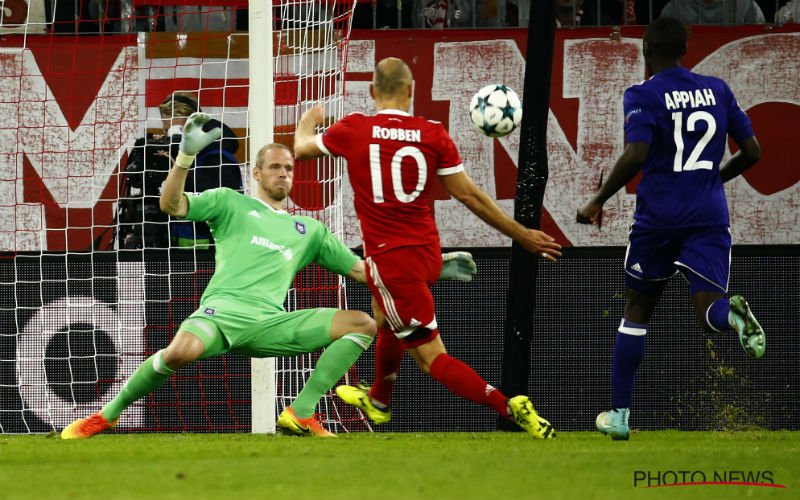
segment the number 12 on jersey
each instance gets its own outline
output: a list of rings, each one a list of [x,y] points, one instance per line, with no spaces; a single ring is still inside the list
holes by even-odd
[[[673,169],[676,172],[680,172],[696,170],[709,170],[713,169],[713,162],[708,160],[702,160],[698,161],[705,148],[714,136],[716,129],[716,122],[713,115],[705,111],[696,111],[689,114],[686,121],[686,128],[687,132],[695,132],[697,121],[703,121],[707,123],[707,127],[706,131],[696,144],[685,164],[683,161],[684,144],[683,129],[683,112],[672,112],[672,119],[674,123],[673,135],[676,148],[676,153],[674,158]]]

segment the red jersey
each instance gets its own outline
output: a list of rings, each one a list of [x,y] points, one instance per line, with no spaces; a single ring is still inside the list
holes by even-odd
[[[357,113],[349,114],[330,127],[326,132],[317,136],[317,146],[327,155],[345,157],[350,181],[353,189],[355,210],[361,226],[365,255],[374,255],[399,247],[421,245],[434,245],[439,248],[439,237],[431,204],[431,193],[435,176],[451,175],[464,170],[460,156],[451,138],[440,122],[432,121],[397,110],[383,110],[372,116]]]

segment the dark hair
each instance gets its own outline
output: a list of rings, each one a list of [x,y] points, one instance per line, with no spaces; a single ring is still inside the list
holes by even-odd
[[[649,52],[645,56],[653,56],[666,59],[678,59],[684,55],[686,51],[687,36],[685,25],[678,19],[667,17],[661,17],[652,22],[646,29],[643,40],[647,43]]]
[[[193,113],[201,110],[193,94],[186,92],[175,92],[168,95],[159,106],[160,111],[162,115],[179,116],[185,116],[187,117]]]

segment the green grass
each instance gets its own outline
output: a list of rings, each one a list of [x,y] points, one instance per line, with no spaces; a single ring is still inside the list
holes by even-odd
[[[210,498],[304,500],[347,499],[351,500],[434,499],[630,499],[797,498],[800,493],[800,432],[688,432],[666,431],[635,433],[630,442],[614,442],[596,433],[561,433],[556,441],[542,442],[518,433],[351,434],[328,440],[279,436],[174,434],[134,435],[101,435],[85,441],[68,441],[40,436],[0,436],[0,499],[201,499]],[[775,483],[786,485],[785,489],[748,486],[703,486],[652,488],[633,487],[635,471],[703,471],[711,481],[714,471],[771,471]]]

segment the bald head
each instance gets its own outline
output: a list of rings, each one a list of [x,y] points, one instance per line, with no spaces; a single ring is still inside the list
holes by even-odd
[[[376,97],[387,99],[406,97],[413,78],[411,70],[405,62],[398,58],[390,57],[382,60],[376,65],[373,78],[373,86]]]

